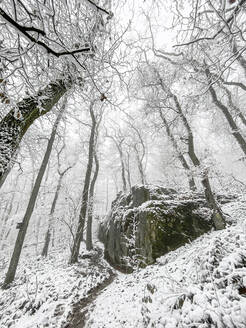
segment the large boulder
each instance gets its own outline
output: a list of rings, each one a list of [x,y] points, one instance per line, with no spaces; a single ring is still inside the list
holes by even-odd
[[[131,272],[135,266],[143,267],[149,264],[153,264],[157,258],[195,239],[212,228],[212,222],[210,212],[206,205],[204,198],[197,194],[178,194],[175,190],[156,186],[134,186],[129,194],[119,194],[116,199],[112,204],[111,210],[107,218],[100,224],[99,231],[99,239],[104,243],[105,249],[105,258],[116,268],[124,272]]]

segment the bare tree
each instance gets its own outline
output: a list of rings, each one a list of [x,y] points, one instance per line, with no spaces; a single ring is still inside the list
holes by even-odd
[[[90,184],[92,171],[93,161],[94,148],[95,144],[96,124],[97,124],[95,114],[94,112],[95,100],[92,100],[89,106],[89,108],[91,119],[91,126],[89,144],[88,159],[85,177],[82,195],[81,206],[78,225],[76,233],[74,242],[71,253],[70,262],[72,264],[77,262],[79,253],[80,245],[83,238],[83,234],[84,230],[87,211],[88,205],[88,200]]]
[[[60,157],[64,148],[65,148],[65,142],[59,151],[58,151],[57,155],[58,163],[58,167],[57,171],[59,176],[57,184],[55,193],[49,215],[48,226],[45,236],[45,240],[42,252],[42,257],[47,257],[48,253],[49,246],[51,238],[51,232],[53,220],[54,213],[56,208],[57,202],[60,192],[62,185],[62,181],[65,175],[72,167],[73,166],[69,166],[65,169],[61,171],[61,162]]]
[[[3,22],[1,31],[4,40],[1,44],[0,53],[0,88],[5,89],[0,91],[0,97],[5,106],[3,117],[0,122],[0,187],[2,186],[11,167],[19,145],[26,132],[36,119],[50,111],[66,92],[77,85],[84,86],[85,81],[92,80],[96,84],[90,71],[90,63],[94,62],[95,50],[108,36],[106,32],[109,19],[113,16],[110,11],[92,2],[75,0],[71,2],[34,0],[30,4],[23,1],[7,0],[0,6],[0,18]],[[47,11],[54,14],[47,16]],[[101,93],[97,85],[99,94]]]
[[[147,182],[145,169],[146,165],[146,159],[147,153],[146,148],[146,144],[142,135],[139,128],[131,122],[130,118],[127,123],[132,131],[131,137],[131,141],[132,147],[135,153],[137,162],[137,165],[139,173],[141,184],[145,185]]]
[[[206,75],[208,79],[209,86],[208,86],[210,94],[212,98],[213,103],[220,109],[227,121],[231,129],[232,134],[236,140],[244,154],[245,156],[246,154],[246,143],[245,139],[241,133],[239,128],[234,119],[228,107],[220,101],[214,88],[212,85],[212,76],[208,67],[205,70]],[[242,119],[244,123],[245,119],[241,113],[240,111],[241,120]],[[235,110],[235,105],[233,109]]]
[[[86,240],[86,248],[89,252],[93,247],[92,238],[92,224],[93,218],[94,198],[94,192],[95,186],[97,179],[99,171],[99,161],[95,150],[94,154],[94,158],[95,168],[93,177],[90,185],[89,198],[89,203],[87,217],[87,221]]]
[[[126,192],[127,188],[126,177],[125,168],[124,155],[123,150],[123,146],[125,139],[120,130],[120,128],[117,132],[117,134],[114,130],[114,135],[109,135],[106,131],[106,136],[112,140],[114,144],[115,145],[120,157],[121,168],[121,172],[122,184],[123,192]]]
[[[4,281],[3,288],[7,288],[12,281],[14,280],[21,253],[26,234],[30,219],[32,215],[34,209],[43,177],[49,160],[56,134],[58,126],[66,107],[66,99],[63,104],[61,109],[58,114],[56,120],[52,129],[51,135],[47,145],[46,151],[42,162],[32,191],[26,211],[23,220],[18,225],[19,232],[16,241],[13,253],[11,258],[6,276]]]
[[[192,191],[196,191],[197,189],[194,178],[192,174],[191,169],[184,155],[181,151],[175,138],[173,134],[169,124],[166,119],[165,116],[160,107],[158,107],[158,111],[164,126],[166,130],[166,132],[171,142],[173,147],[177,154],[177,156],[182,166],[187,173],[189,184],[190,190]]]

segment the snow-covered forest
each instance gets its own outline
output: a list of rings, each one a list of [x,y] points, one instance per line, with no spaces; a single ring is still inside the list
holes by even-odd
[[[162,328],[246,328],[246,48],[246,0],[0,0],[0,328]]]

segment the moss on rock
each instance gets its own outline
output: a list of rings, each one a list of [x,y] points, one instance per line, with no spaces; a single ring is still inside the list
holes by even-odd
[[[154,263],[157,258],[195,239],[212,228],[212,221],[210,217],[210,212],[206,205],[205,200],[198,195],[190,194],[189,196],[176,193],[173,189],[153,186],[134,186],[128,195],[119,194],[115,201],[112,204],[112,208],[107,220],[100,225],[99,233],[99,237],[105,246],[105,256],[108,261],[117,268],[125,272],[131,272],[135,266],[142,267]]]

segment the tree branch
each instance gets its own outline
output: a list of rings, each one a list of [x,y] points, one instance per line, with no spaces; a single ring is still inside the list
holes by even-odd
[[[83,48],[70,51],[65,51],[57,52],[48,46],[48,45],[41,41],[36,39],[26,31],[33,31],[44,36],[45,36],[45,32],[37,28],[33,27],[26,27],[21,25],[13,19],[5,12],[4,12],[2,8],[0,8],[0,16],[2,16],[4,20],[20,32],[25,37],[30,41],[42,47],[49,53],[57,57],[63,56],[66,55],[74,55],[78,53],[88,52],[92,49],[89,47],[85,47]]]

